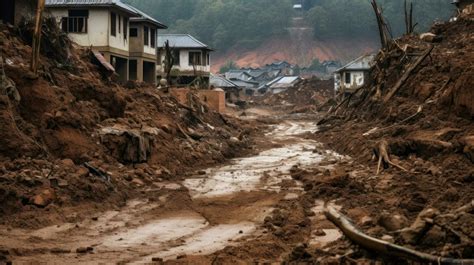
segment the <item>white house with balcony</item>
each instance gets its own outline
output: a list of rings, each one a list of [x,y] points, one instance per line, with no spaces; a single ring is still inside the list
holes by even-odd
[[[160,62],[157,68],[157,72],[158,80],[165,77],[163,61],[165,60],[165,51],[164,53],[165,42],[168,41],[170,46],[173,50],[174,65],[171,72],[172,84],[179,85],[187,85],[192,83],[197,77],[202,78],[204,82],[209,83],[211,64],[210,54],[213,50],[207,45],[188,34],[160,34],[158,37],[158,61]]]
[[[156,54],[156,49],[157,29],[166,27],[160,23],[139,10],[118,0],[46,0],[46,7],[49,14],[56,17],[62,28],[74,42],[81,46],[90,47],[95,51],[100,53],[114,68],[119,77],[120,81],[134,80],[155,82]],[[131,37],[129,31],[134,34]]]

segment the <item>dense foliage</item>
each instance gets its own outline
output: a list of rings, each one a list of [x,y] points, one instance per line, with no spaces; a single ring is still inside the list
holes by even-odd
[[[369,0],[123,0],[145,11],[162,22],[169,26],[169,31],[175,33],[189,33],[218,50],[225,50],[231,46],[252,47],[256,46],[269,37],[287,34],[286,28],[291,27],[292,17],[300,15],[305,16],[307,24],[314,28],[315,38],[348,38],[357,37],[368,38],[377,37],[376,26],[372,8]],[[451,0],[412,0],[415,8],[414,17],[419,24],[418,31],[426,30],[433,20],[447,18],[454,12],[450,4]],[[384,14],[387,18],[395,36],[402,34],[404,30],[404,0],[379,0],[379,4],[383,7]],[[291,7],[296,3],[302,3],[304,11],[300,14]]]

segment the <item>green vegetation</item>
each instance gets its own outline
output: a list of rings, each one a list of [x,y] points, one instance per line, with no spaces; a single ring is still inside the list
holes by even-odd
[[[190,33],[217,50],[225,50],[235,45],[250,48],[257,46],[270,37],[283,35],[287,33],[286,28],[290,26],[291,18],[296,14],[292,7],[294,1],[290,0],[146,0],[123,0],[148,13],[162,22],[169,26],[169,32],[178,33]],[[304,0],[304,4],[306,21],[313,27],[316,38],[351,38],[355,37],[368,38],[374,38],[378,36],[372,8],[369,0]],[[413,0],[415,12],[414,17],[419,26],[416,31],[425,31],[435,19],[445,20],[454,12],[449,0]],[[389,22],[395,36],[402,34],[404,30],[404,0],[378,0],[379,4],[383,7],[383,12]]]

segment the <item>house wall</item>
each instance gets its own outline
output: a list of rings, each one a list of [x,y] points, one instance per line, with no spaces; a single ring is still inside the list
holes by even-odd
[[[129,42],[124,37],[123,21],[124,15],[118,12],[114,12],[117,14],[117,28],[119,21],[119,14],[121,18],[121,30],[119,34],[118,28],[116,36],[111,36],[110,23],[111,10],[106,9],[89,9],[88,30],[87,34],[79,33],[68,33],[69,36],[73,41],[82,46],[89,47],[89,46],[104,47],[109,46],[110,48],[129,52]],[[67,17],[69,8],[48,8],[50,13],[57,18],[58,22],[60,22],[62,17]]]
[[[340,81],[339,79],[340,85],[340,90],[350,92],[352,92],[357,89],[361,87],[365,84],[367,72],[363,71],[346,71],[340,73]],[[345,74],[348,73],[351,75],[351,83],[346,83]]]
[[[145,50],[143,48],[144,44],[143,29],[143,24],[139,23],[135,23],[133,22],[131,23],[130,24],[130,28],[136,28],[137,30],[137,36],[135,37],[131,37],[130,35],[129,45],[130,53],[141,53]]]
[[[180,63],[179,70],[184,71],[193,71],[194,69],[192,65],[189,65],[189,53],[192,52],[201,52],[202,55],[203,51],[198,49],[183,49],[181,50],[180,51]],[[210,72],[210,65],[208,66],[196,65],[196,70],[199,71]]]
[[[114,11],[107,11],[108,15],[104,17],[108,17],[108,22],[107,20],[106,25],[109,25],[108,28],[109,44],[107,45],[113,48],[121,50],[128,51],[129,51],[129,40],[128,31],[127,34],[127,39],[125,39],[125,34],[123,24],[124,14],[117,12]],[[117,23],[117,27],[116,36],[113,36],[109,33],[111,32],[110,27],[110,23],[111,19],[110,17],[112,12],[116,14]],[[119,22],[121,25],[121,29],[119,32],[118,27]],[[128,29],[129,27],[129,22],[127,27]],[[92,25],[96,25],[94,24],[89,24]],[[128,15],[127,18],[129,18]]]
[[[189,53],[192,52],[199,52],[203,53],[204,51],[197,49],[181,49],[180,52],[180,65],[178,66],[174,66],[173,69],[177,69],[180,71],[194,71],[193,65],[189,65]],[[197,71],[206,72],[210,72],[210,64],[208,65],[196,65],[196,69]],[[164,52],[161,56],[161,58],[160,62],[164,61],[165,57]],[[160,66],[158,70],[159,71],[163,71],[162,66]]]
[[[68,36],[76,43],[82,46],[108,46],[109,24],[108,18],[109,20],[108,10],[98,9],[89,9],[88,30],[88,34],[68,33]],[[68,16],[68,8],[58,8],[50,9],[49,7],[48,12],[57,18],[58,23],[60,23],[62,18]]]
[[[158,29],[150,24],[145,23],[141,22],[134,22],[130,23],[130,28],[137,28],[137,33],[138,31],[137,37],[130,37],[130,52],[133,53],[144,53],[147,55],[151,56],[156,57],[157,53],[156,45],[157,43],[157,37]],[[151,47],[151,31],[148,32],[149,38],[150,41],[148,45],[144,45],[144,27],[145,25],[149,27],[150,29],[154,29],[155,31],[155,48]]]

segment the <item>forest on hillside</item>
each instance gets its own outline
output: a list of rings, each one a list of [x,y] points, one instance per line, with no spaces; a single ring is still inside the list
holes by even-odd
[[[257,46],[270,37],[286,34],[287,28],[291,26],[291,19],[295,16],[302,16],[306,18],[306,23],[313,28],[315,38],[325,39],[329,38],[348,39],[355,37],[370,38],[377,37],[376,23],[369,0],[125,0],[169,26],[168,32],[175,33],[190,33],[219,51],[224,51],[235,45],[250,48]],[[416,31],[424,31],[436,20],[446,20],[454,11],[450,0],[406,0],[414,3],[414,18],[419,24]],[[404,30],[404,0],[378,0],[383,12],[389,22],[394,36],[402,34]],[[294,3],[303,3],[304,10],[299,14],[292,8]]]

